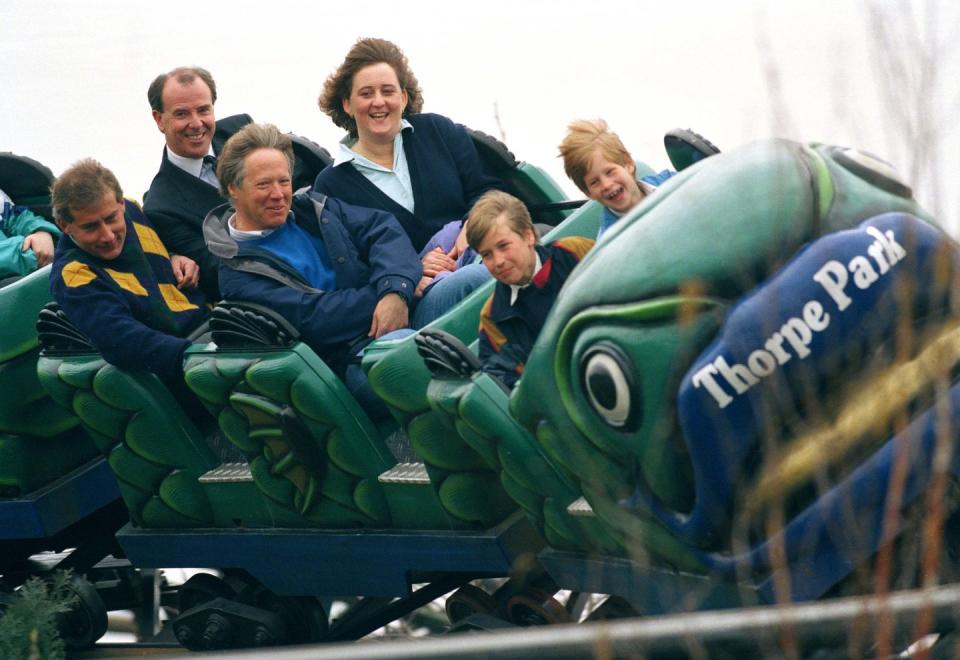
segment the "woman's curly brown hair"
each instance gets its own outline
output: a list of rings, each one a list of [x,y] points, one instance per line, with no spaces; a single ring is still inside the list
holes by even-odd
[[[387,63],[392,67],[396,74],[401,87],[407,94],[407,104],[403,116],[420,112],[423,104],[422,92],[415,76],[409,66],[406,56],[395,44],[387,40],[375,38],[365,38],[357,41],[350,50],[341,65],[326,80],[318,102],[320,109],[331,118],[336,125],[349,131],[351,136],[357,137],[356,121],[343,110],[343,100],[348,99],[352,90],[353,77],[361,69],[372,64]]]

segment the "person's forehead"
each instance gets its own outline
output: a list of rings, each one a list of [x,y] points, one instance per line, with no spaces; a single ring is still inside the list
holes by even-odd
[[[245,163],[249,164],[255,162],[267,166],[274,166],[278,167],[282,166],[286,169],[289,169],[290,165],[286,154],[280,149],[273,147],[261,147],[251,152],[244,157]]]
[[[505,214],[501,214],[494,222],[482,243],[486,243],[495,244],[507,239],[520,236],[511,227]]]
[[[198,91],[202,93],[202,101],[208,103],[212,103],[212,92],[204,81],[198,75],[188,82],[182,82],[175,76],[171,76],[165,82],[162,93],[162,98],[165,103],[186,103],[187,99],[181,98],[185,95],[195,96]]]
[[[354,87],[358,84],[366,85],[375,84],[388,84],[399,85],[399,80],[398,75],[392,66],[386,62],[376,62],[378,63],[369,64],[357,70],[353,77]]]
[[[621,164],[609,159],[604,150],[598,145],[591,154],[588,160],[588,169],[599,169],[611,166],[616,166]]]
[[[113,192],[105,189],[100,198],[95,204],[80,209],[72,208],[70,210],[77,223],[91,223],[114,218],[120,210],[122,206],[122,201],[117,201]]]

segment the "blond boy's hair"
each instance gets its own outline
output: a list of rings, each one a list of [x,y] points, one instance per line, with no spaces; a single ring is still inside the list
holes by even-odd
[[[560,155],[563,159],[564,168],[567,175],[583,193],[588,194],[585,177],[591,161],[597,152],[608,160],[626,167],[633,163],[632,157],[617,134],[609,130],[607,123],[601,119],[594,120],[577,120],[569,124],[567,134],[559,146]]]
[[[478,199],[469,212],[467,220],[466,238],[470,247],[477,251],[489,232],[498,225],[498,219],[503,216],[506,224],[510,229],[519,235],[524,236],[527,230],[534,231],[534,226],[529,211],[522,201],[507,193],[497,190],[492,190],[487,192]]]

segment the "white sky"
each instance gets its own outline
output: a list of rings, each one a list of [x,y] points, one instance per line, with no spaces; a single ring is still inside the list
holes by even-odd
[[[405,50],[425,92],[425,108],[496,136],[495,102],[508,144],[517,157],[544,167],[573,197],[580,195],[564,176],[555,150],[568,122],[577,118],[604,117],[636,156],[658,169],[669,166],[662,147],[662,133],[674,127],[692,127],[724,149],[771,135],[864,148],[892,162],[909,180],[915,143],[889,119],[919,95],[905,89],[892,98],[880,97],[868,40],[867,3],[855,0],[701,0],[525,1],[521,0],[368,2],[249,1],[165,2],[134,0],[2,0],[0,16],[0,149],[37,158],[57,174],[78,158],[93,156],[115,171],[129,196],[140,198],[160,163],[162,138],[150,116],[145,89],[155,75],[179,65],[198,64],[211,70],[219,86],[218,117],[245,112],[333,148],[342,134],[315,105],[321,85],[357,37],[378,36],[393,40]],[[940,116],[939,169],[914,181],[918,197],[931,211],[946,207],[942,220],[956,236],[960,231],[956,186],[960,171],[957,45],[942,52],[933,68],[917,65],[908,47],[901,50],[908,72],[936,71],[940,89],[923,93],[922,107]],[[958,43],[956,30],[945,37],[939,32],[957,24],[958,7],[947,0],[914,0],[908,8],[938,10],[937,34],[923,34],[920,44]],[[895,15],[899,2],[878,4]]]

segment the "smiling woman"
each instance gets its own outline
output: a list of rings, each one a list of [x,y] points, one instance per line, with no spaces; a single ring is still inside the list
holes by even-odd
[[[434,284],[450,292],[449,300],[457,301],[489,278],[485,267],[469,263],[474,255],[468,254],[462,223],[472,204],[487,190],[504,187],[502,182],[486,174],[475,147],[465,128],[440,115],[420,113],[423,95],[403,52],[392,42],[381,39],[361,39],[351,49],[340,66],[327,79],[318,103],[321,109],[350,134],[343,139],[333,167],[322,170],[314,186],[319,191],[357,205],[381,209],[395,215],[420,255],[424,273],[417,288],[418,297]]]

